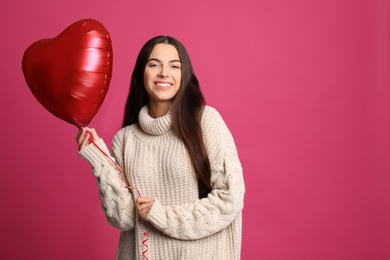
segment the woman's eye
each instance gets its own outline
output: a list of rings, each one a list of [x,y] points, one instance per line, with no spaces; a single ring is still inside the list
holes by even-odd
[[[171,65],[171,68],[176,69],[180,69],[180,66],[178,65]]]

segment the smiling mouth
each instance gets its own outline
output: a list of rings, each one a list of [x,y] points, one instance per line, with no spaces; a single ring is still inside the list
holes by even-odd
[[[164,83],[158,82],[154,84],[156,85],[156,87],[160,89],[166,89],[172,86],[172,84],[170,83]]]

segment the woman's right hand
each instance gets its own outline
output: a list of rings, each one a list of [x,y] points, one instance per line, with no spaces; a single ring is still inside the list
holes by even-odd
[[[92,139],[95,143],[99,138],[99,137],[95,129],[93,128],[84,127],[80,129],[76,136],[76,140],[78,144],[79,151],[81,150],[90,144]]]

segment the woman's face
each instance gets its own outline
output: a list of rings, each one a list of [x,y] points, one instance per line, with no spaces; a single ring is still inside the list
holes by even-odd
[[[181,79],[181,62],[177,51],[175,47],[169,44],[160,43],[155,46],[150,54],[150,56],[145,68],[144,75],[144,87],[148,94],[150,103],[163,102],[173,103],[172,102],[180,87]]]

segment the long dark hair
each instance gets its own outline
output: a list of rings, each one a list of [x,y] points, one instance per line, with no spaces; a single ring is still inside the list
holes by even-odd
[[[144,71],[151,52],[156,44],[164,43],[174,46],[178,52],[181,63],[181,82],[180,87],[172,103],[171,108],[172,117],[174,130],[184,143],[187,149],[198,180],[199,198],[206,197],[211,190],[211,170],[210,163],[205,145],[203,139],[203,135],[201,127],[201,115],[205,105],[205,101],[198,81],[194,73],[189,56],[184,46],[175,38],[168,36],[158,36],[149,40],[142,48],[137,58],[135,66],[131,78],[130,89],[125,108],[123,127],[133,124],[138,122],[138,115],[142,107],[150,102],[148,100],[148,95],[144,87]]]

